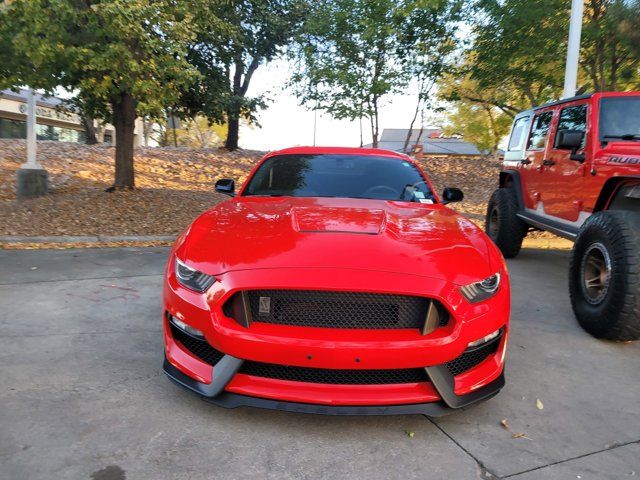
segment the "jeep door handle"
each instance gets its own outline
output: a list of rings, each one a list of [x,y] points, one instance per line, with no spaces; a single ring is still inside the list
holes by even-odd
[[[555,161],[553,160],[543,160],[543,165],[546,166],[551,166],[555,165]]]
[[[523,159],[522,161],[521,159],[521,164],[528,165],[532,163],[532,160],[528,159]]]

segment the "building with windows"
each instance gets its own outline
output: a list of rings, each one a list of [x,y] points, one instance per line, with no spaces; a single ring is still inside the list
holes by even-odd
[[[428,156],[480,156],[484,154],[475,145],[466,141],[460,136],[445,137],[440,129],[424,129],[420,135],[419,129],[413,129],[411,135],[407,150],[403,151],[409,129],[384,129],[380,137],[378,144],[378,148],[390,150],[403,153],[412,153],[415,157]],[[369,148],[373,145],[369,144],[364,146]]]
[[[36,101],[36,134],[38,140],[48,140],[70,142],[84,142],[86,137],[85,129],[79,115],[65,108],[65,101],[57,97],[48,97],[35,93]],[[20,91],[4,90],[0,91],[0,138],[7,138],[26,139],[27,90],[21,89]],[[113,126],[94,121],[98,141],[109,144],[115,144],[115,134]],[[139,146],[143,139],[143,123],[141,119],[137,119],[134,134],[134,145]]]

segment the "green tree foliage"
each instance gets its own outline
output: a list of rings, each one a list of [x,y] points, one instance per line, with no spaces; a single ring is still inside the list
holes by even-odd
[[[451,74],[444,76],[438,84],[440,98],[454,102],[453,112],[448,119],[452,129],[464,132],[469,140],[479,145],[489,145],[493,130],[483,112],[495,111],[499,119],[503,114],[512,117],[519,111],[556,99],[561,95],[563,88],[571,0],[478,0],[470,3],[474,14],[469,13],[471,33],[467,48],[462,54],[461,66]],[[578,93],[592,91],[637,89],[640,84],[639,68],[640,64],[640,2],[624,0],[587,0],[584,13],[581,47]],[[469,126],[477,124],[481,118],[487,125],[487,135]]]
[[[296,53],[297,69],[292,80],[302,103],[327,112],[337,119],[369,119],[373,144],[377,147],[379,132],[379,110],[386,96],[403,91],[417,71],[422,76],[421,84],[440,73],[452,38],[453,24],[457,3],[443,0],[320,0],[313,3],[298,42]],[[426,95],[422,89],[422,99]]]
[[[489,89],[508,93],[508,99],[501,98],[496,101],[495,106],[513,106],[523,97],[529,106],[534,106],[559,97],[562,93],[571,1],[567,0],[503,0],[478,0],[474,5],[481,13],[476,15],[472,28],[472,41],[465,70],[477,84],[478,92]],[[637,88],[640,80],[638,73],[640,62],[637,45],[638,39],[638,18],[640,14],[639,2],[624,0],[587,0],[584,15],[580,57],[579,92]]]
[[[580,63],[582,72],[581,81],[583,88],[595,91],[611,91],[636,89],[640,88],[640,53],[638,45],[640,38],[640,3],[636,1],[622,0],[587,0],[585,7]]]
[[[165,105],[177,102],[181,88],[198,76],[197,71],[186,61],[186,45],[194,38],[193,17],[189,10],[190,3],[170,0],[156,0],[152,2],[140,0],[15,0],[4,3],[0,12],[0,43],[5,47],[0,54],[1,74],[0,83],[12,87],[23,85],[50,90],[57,86],[78,91],[78,101],[88,115],[111,122],[116,130],[116,163],[114,188],[134,188],[133,145],[135,119],[139,115],[160,115]]]
[[[199,116],[194,118],[184,120],[180,128],[177,132],[177,141],[178,145],[196,148],[211,148],[221,145],[226,131],[226,125],[222,124],[212,124],[204,117]]]
[[[480,89],[475,81],[468,76],[460,77],[450,73],[442,79],[439,84],[441,96],[453,101],[453,107],[449,112],[444,130],[446,134],[451,135],[458,134],[477,146],[483,152],[495,153],[501,140],[509,131],[515,113],[525,108],[521,100],[518,109],[508,105],[509,103],[519,105],[517,99],[510,99],[505,92],[491,89]],[[500,104],[502,108],[495,105]]]
[[[479,0],[475,5],[481,12],[472,26],[473,41],[470,55],[473,56],[466,63],[472,76],[480,90],[490,88],[508,92],[515,92],[517,96],[524,96],[531,106],[558,95],[562,89],[568,27],[570,0],[538,0],[534,1],[522,0]]]
[[[213,123],[226,122],[227,128],[225,147],[230,150],[238,149],[240,119],[244,119],[255,123],[255,113],[267,104],[262,96],[248,96],[248,90],[255,71],[262,65],[277,57],[290,42],[307,12],[307,2],[300,0],[243,0],[209,1],[201,0],[198,19],[198,33],[194,41],[189,44],[187,60],[201,72],[200,78],[184,92],[180,103],[186,116],[204,115]],[[213,31],[209,25],[217,19],[222,20],[221,28]]]

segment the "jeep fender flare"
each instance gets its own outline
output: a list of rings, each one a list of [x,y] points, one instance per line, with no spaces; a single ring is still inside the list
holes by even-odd
[[[513,185],[514,190],[515,189],[519,212],[524,212],[524,202],[523,198],[521,181],[519,172],[510,170],[504,170],[500,172],[499,181],[499,187],[502,188],[506,187],[508,185]]]
[[[636,181],[640,182],[640,175],[632,175],[628,176],[618,176],[609,178],[604,184],[601,190],[593,210],[594,213],[599,211],[606,210],[613,199],[619,188],[621,186],[630,181]],[[501,184],[502,182],[502,173],[501,175]]]

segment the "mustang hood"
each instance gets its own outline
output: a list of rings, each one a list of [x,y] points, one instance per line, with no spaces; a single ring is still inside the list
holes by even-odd
[[[240,197],[224,202],[201,215],[181,238],[177,247],[177,254],[198,270],[214,275],[235,270],[274,268],[329,268],[360,269],[410,274],[446,280],[462,285],[485,278],[492,274],[485,235],[474,224],[444,206],[377,200],[320,198],[262,197]]]

